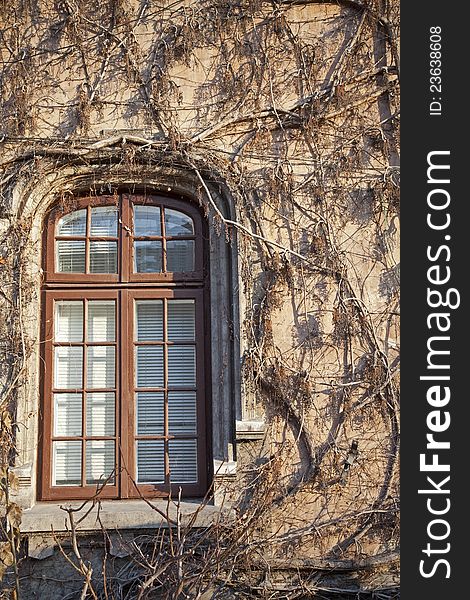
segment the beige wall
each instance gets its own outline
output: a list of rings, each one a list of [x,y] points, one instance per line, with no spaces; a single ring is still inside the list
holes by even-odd
[[[35,501],[39,398],[39,343],[42,221],[47,208],[70,192],[141,188],[160,191],[187,179],[195,198],[208,207],[213,240],[220,225],[213,206],[219,197],[229,198],[234,210],[226,229],[237,233],[231,247],[239,260],[235,270],[238,297],[241,388],[238,459],[235,497],[254,466],[270,484],[272,507],[263,525],[278,536],[272,547],[273,556],[324,556],[340,547],[343,556],[387,552],[395,546],[397,513],[398,253],[397,77],[393,36],[394,2],[385,27],[376,2],[365,14],[347,3],[281,2],[276,10],[267,2],[85,2],[55,3],[42,0],[33,8],[2,5],[3,39],[0,50],[3,65],[0,110],[1,226],[4,248],[1,270],[4,387],[18,374],[12,396],[18,404],[17,471],[20,478],[19,502],[27,508]],[[266,432],[250,442],[248,421],[266,421]],[[355,439],[359,451],[347,473],[344,465]]]

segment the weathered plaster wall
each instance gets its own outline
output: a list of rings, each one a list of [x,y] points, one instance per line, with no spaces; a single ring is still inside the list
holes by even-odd
[[[217,306],[213,331],[214,457],[220,470],[217,501],[226,493],[248,513],[258,504],[256,527],[266,535],[265,551],[273,560],[340,559],[357,560],[364,555],[394,558],[397,536],[398,235],[397,10],[394,2],[229,2],[184,0],[180,2],[45,0],[0,5],[1,28],[0,45],[0,210],[3,253],[0,264],[3,340],[0,372],[3,388],[2,444],[16,448],[14,501],[26,508],[35,504],[39,415],[41,243],[43,217],[53,202],[69,202],[74,194],[140,189],[190,193],[207,211],[211,234],[211,290]],[[4,471],[11,459],[5,450],[2,461]],[[232,384],[219,387],[221,376]]]

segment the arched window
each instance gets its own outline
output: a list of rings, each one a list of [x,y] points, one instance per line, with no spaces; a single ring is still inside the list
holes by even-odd
[[[40,499],[85,498],[94,495],[97,485],[103,485],[102,497],[127,498],[143,495],[158,496],[177,492],[180,486],[185,496],[199,496],[207,490],[209,457],[206,440],[206,417],[210,376],[206,361],[209,325],[205,310],[207,287],[205,268],[204,223],[198,209],[189,202],[160,196],[122,194],[79,199],[70,211],[57,206],[47,217],[44,242],[43,343],[44,353]]]

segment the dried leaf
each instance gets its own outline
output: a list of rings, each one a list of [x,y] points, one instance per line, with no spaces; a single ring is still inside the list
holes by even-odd
[[[21,508],[15,503],[11,503],[7,509],[7,517],[10,524],[12,528],[18,528],[21,522],[22,512]]]
[[[8,475],[8,479],[9,485],[12,490],[17,491],[19,486],[19,480],[17,475],[13,471],[9,471]]]
[[[2,542],[4,543],[0,543],[0,563],[2,563],[7,567],[11,566],[14,562],[14,557],[12,552],[11,551],[10,543],[8,542]]]

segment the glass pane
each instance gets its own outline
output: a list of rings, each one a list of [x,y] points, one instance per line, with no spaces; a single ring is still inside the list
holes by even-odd
[[[56,235],[61,236],[86,236],[86,209],[82,209],[63,216],[58,222]]]
[[[163,387],[164,383],[163,366],[163,348],[160,346],[141,346],[137,348],[136,372],[137,370],[137,387]]]
[[[89,342],[101,342],[106,341],[110,342],[115,341],[115,301],[88,301],[88,321],[87,325],[88,329],[87,334]]]
[[[167,243],[167,272],[189,272],[194,270],[194,240],[169,240]]]
[[[137,481],[140,483],[160,483],[165,481],[164,466],[164,441],[140,440],[137,443]]]
[[[157,273],[162,271],[162,245],[160,241],[134,241],[134,268],[135,272],[150,273]]]
[[[81,485],[81,441],[58,441],[53,443],[53,485]]]
[[[82,394],[64,393],[59,394],[54,394],[54,436],[60,437],[81,436],[82,432]]]
[[[154,393],[144,392],[140,392],[136,394],[137,408],[137,434],[142,435],[164,435],[164,394],[159,392]]]
[[[166,208],[165,211],[165,236],[189,236],[194,235],[194,227],[192,218],[178,211]]]
[[[54,353],[55,357],[54,364],[54,387],[57,389],[76,389],[82,387],[83,357],[82,347],[54,347]]]
[[[197,440],[169,440],[169,455],[170,481],[173,483],[193,483],[197,482]]]
[[[135,305],[136,311],[136,325],[137,341],[159,341],[163,340],[163,302],[160,300],[150,300],[148,301],[136,301]]]
[[[97,241],[90,241],[90,273],[117,273],[117,242]]]
[[[196,392],[169,391],[168,394],[168,408],[169,430],[169,435],[191,435],[196,433]]]
[[[55,341],[66,342],[83,342],[83,301],[56,301],[54,305],[55,311]]]
[[[168,300],[168,340],[173,341],[194,341],[195,337],[195,302],[191,299],[183,300]]]
[[[194,387],[196,384],[195,349],[193,346],[170,346],[168,349],[168,386],[181,387],[179,386],[188,387],[186,386]]]
[[[134,234],[136,237],[141,236],[160,236],[161,234],[160,207],[134,205]]]
[[[90,236],[117,237],[117,208],[112,206],[108,206],[106,207],[96,207],[91,209],[91,229]]]
[[[115,388],[115,346],[92,346],[87,348],[87,388]]]
[[[112,440],[95,440],[86,442],[86,484],[104,483],[115,469],[115,442]],[[114,484],[114,475],[108,482],[108,484]]]
[[[95,392],[93,393],[88,393],[86,397],[86,436],[115,436],[115,400],[113,392]]]
[[[78,273],[85,273],[85,241],[69,240],[58,240],[56,243],[56,252],[57,260],[56,264],[57,272]]]

